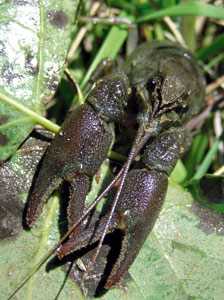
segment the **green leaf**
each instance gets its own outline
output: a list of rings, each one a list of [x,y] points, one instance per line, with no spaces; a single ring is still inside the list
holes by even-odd
[[[144,294],[145,299],[179,299],[183,300],[195,299],[199,300],[216,299],[222,299],[223,293],[223,281],[224,275],[222,251],[223,247],[223,216],[200,206],[192,198],[190,194],[185,191],[179,186],[170,183],[164,207],[156,224],[151,234],[148,238],[136,260],[131,268],[131,274],[140,291]]]
[[[199,49],[196,53],[196,57],[199,59],[204,60],[208,58],[213,55],[213,56],[221,52],[224,48],[224,34],[220,34],[217,38],[216,37],[210,46]]]
[[[18,102],[20,106],[26,107],[39,114],[44,114],[44,108],[43,101],[52,96],[56,89],[62,73],[67,51],[71,40],[71,33],[74,27],[74,18],[76,11],[78,1],[67,0],[60,2],[55,0],[45,1],[40,0],[35,2],[21,1],[6,1],[0,5],[0,81],[0,160],[4,160],[14,153],[18,147],[32,130],[34,123],[38,122],[35,117],[20,111],[18,106],[13,105],[13,100]],[[12,99],[11,104],[5,102],[7,99]]]
[[[185,161],[185,165],[187,170],[188,179],[190,179],[195,173],[199,165],[205,156],[208,145],[208,137],[207,133],[200,132],[195,138],[194,138],[190,148],[189,152]]]
[[[223,237],[219,234],[223,232],[222,215],[213,212],[207,208],[200,207],[192,198],[190,194],[177,185],[170,183],[164,207],[151,234],[146,241],[136,260],[130,269],[130,278],[127,282],[127,289],[111,289],[99,299],[109,300],[118,299],[122,300],[149,299],[210,299],[218,299],[223,290],[223,281],[224,275],[222,255]],[[16,240],[6,241],[1,241],[0,254],[0,277],[3,294],[0,295],[5,299],[15,288],[51,246],[59,240],[58,225],[58,197],[53,197],[45,207],[44,213],[32,232],[24,232]],[[60,299],[84,299],[79,290],[69,278],[64,282],[66,276],[60,267],[47,272],[44,265],[17,294],[18,299],[55,299],[61,288]]]
[[[27,273],[31,272],[33,267],[42,257],[47,251],[59,238],[57,222],[58,208],[58,197],[53,197],[45,208],[45,213],[41,219],[39,226],[30,232],[24,232],[15,240],[1,242],[0,257],[0,266],[1,272],[0,276],[1,282],[1,298],[6,300],[9,295],[21,281]],[[60,294],[60,299],[74,299],[81,300],[83,297],[79,289],[75,287],[74,283],[68,280],[64,287],[63,283],[65,276],[64,272],[59,268],[47,273],[45,264],[27,283],[18,293],[16,296],[20,299],[54,299],[59,292],[61,287],[63,286],[63,288]]]
[[[202,1],[190,1],[186,3],[183,3],[154,12],[139,18],[138,18],[136,22],[139,23],[145,22],[153,20],[167,16],[202,16],[214,18],[219,19],[224,19],[224,9],[222,6],[218,6],[207,4]]]
[[[218,147],[220,143],[221,139],[221,137],[217,138],[216,138],[212,146],[209,150],[204,158],[203,162],[200,165],[197,170],[197,171],[192,178],[189,183],[195,181],[196,181],[200,179],[205,175],[209,168],[218,150]]]
[[[178,160],[176,165],[170,176],[171,179],[176,183],[183,183],[187,176],[187,171],[182,161],[180,160]]]

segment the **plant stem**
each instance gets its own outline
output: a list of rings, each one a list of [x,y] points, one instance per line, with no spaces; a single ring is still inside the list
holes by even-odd
[[[60,127],[56,124],[54,123],[42,116],[20,103],[16,100],[0,92],[0,101],[3,101],[8,104],[12,106],[19,111],[22,112],[28,116],[32,119],[33,123],[42,125],[45,128],[49,130],[54,133],[58,133],[60,129]]]

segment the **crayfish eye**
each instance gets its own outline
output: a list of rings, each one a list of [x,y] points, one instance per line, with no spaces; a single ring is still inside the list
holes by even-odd
[[[155,76],[157,77],[153,77],[149,79],[148,80],[146,84],[146,87],[149,92],[155,92],[153,91],[157,88],[160,88],[162,83],[162,78],[159,76]]]

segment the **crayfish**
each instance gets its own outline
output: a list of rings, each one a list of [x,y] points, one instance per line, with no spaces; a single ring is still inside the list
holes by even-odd
[[[91,247],[82,257],[87,258],[90,263],[82,273],[97,272],[99,264],[99,254],[101,250],[107,249],[102,255],[106,267],[109,250],[105,247],[106,239],[109,235],[119,235],[110,246],[111,252],[116,243],[117,253],[112,265],[103,280],[103,288],[107,289],[121,284],[152,228],[162,207],[166,194],[168,182],[168,177],[174,168],[177,161],[186,149],[186,138],[188,134],[184,126],[202,107],[204,95],[204,80],[195,60],[188,51],[173,43],[164,42],[151,44],[147,43],[140,45],[123,64],[112,63],[110,67],[101,71],[88,95],[84,104],[76,108],[67,116],[59,134],[55,137],[46,152],[40,164],[30,195],[27,207],[26,218],[27,225],[31,227],[40,215],[44,204],[52,193],[64,181],[69,182],[69,201],[67,213],[69,233],[57,249],[57,256],[61,259],[78,250]],[[124,134],[128,123],[134,133],[131,139],[132,144],[128,148],[128,159],[104,193],[108,192],[116,184],[116,192],[113,200],[108,209],[93,221],[89,221],[91,209],[86,208],[85,200],[90,188],[92,179],[107,156],[109,149],[113,148],[113,141]],[[131,115],[132,123],[127,121]],[[90,260],[90,253],[94,255]]]

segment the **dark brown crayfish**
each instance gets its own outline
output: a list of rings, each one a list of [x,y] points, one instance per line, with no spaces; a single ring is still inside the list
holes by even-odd
[[[75,109],[66,119],[59,133],[48,148],[43,158],[31,192],[26,215],[26,221],[29,228],[33,225],[40,214],[45,201],[49,198],[50,194],[64,181],[70,182],[70,196],[67,215],[70,229],[82,217],[85,211],[85,200],[90,188],[91,180],[105,159],[112,144],[114,133],[123,134],[113,129],[119,127],[119,123],[124,123],[131,107],[134,112],[135,124],[132,129],[136,132],[136,137],[130,150],[127,162],[120,173],[119,185],[116,199],[108,211],[103,214],[89,226],[83,221],[71,232],[68,238],[57,250],[58,257],[62,258],[75,251],[92,245],[92,252],[100,241],[99,251],[104,241],[104,237],[118,231],[120,235],[118,253],[104,281],[103,288],[110,288],[121,283],[151,230],[157,218],[163,204],[167,189],[168,177],[185,148],[185,139],[186,133],[183,125],[201,110],[204,94],[204,82],[196,63],[189,52],[175,44],[165,43],[143,44],[137,48],[124,64],[106,69],[103,76],[97,79],[84,104]],[[95,268],[97,272],[97,261],[95,256]],[[134,160],[137,155],[141,156],[139,160]],[[105,260],[109,252],[104,255]]]

